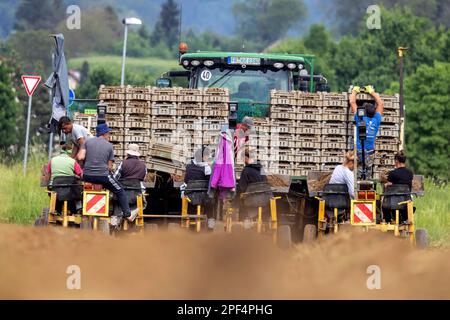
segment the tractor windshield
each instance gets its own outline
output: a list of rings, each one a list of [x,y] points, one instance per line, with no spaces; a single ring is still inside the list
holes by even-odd
[[[277,90],[290,91],[290,81],[291,75],[290,71],[284,70],[267,70],[232,68],[205,68],[197,69],[197,88],[204,88],[212,87],[225,88],[229,88],[230,92],[230,99],[237,101],[247,100],[254,102],[269,103],[270,97],[270,90],[276,89]]]

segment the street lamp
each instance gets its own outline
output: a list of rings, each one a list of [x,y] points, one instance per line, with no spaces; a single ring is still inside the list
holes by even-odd
[[[128,29],[128,25],[141,25],[142,23],[141,19],[135,18],[126,18],[121,22],[125,25],[124,36],[124,43],[123,50],[122,65],[121,82],[121,86],[125,85],[124,84],[125,72],[125,63],[126,53],[127,39]]]

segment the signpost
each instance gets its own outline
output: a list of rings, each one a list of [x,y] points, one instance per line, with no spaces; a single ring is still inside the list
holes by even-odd
[[[41,80],[41,76],[37,76],[23,75],[21,78],[24,85],[27,93],[29,97],[28,102],[27,122],[26,129],[26,133],[25,148],[23,164],[23,172],[24,176],[26,174],[27,164],[28,153],[29,137],[30,124],[31,114],[32,96],[37,86]]]

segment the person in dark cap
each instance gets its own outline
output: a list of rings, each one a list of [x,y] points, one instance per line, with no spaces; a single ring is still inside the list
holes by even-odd
[[[124,217],[131,221],[135,219],[137,212],[131,213],[125,192],[122,186],[112,173],[114,158],[114,152],[112,144],[109,141],[109,132],[112,130],[105,124],[99,124],[96,128],[96,137],[89,139],[81,146],[81,150],[79,154],[80,159],[85,161],[83,176],[84,181],[97,184],[101,184],[116,195]],[[117,226],[120,222],[120,217],[113,216],[111,220],[111,224]]]

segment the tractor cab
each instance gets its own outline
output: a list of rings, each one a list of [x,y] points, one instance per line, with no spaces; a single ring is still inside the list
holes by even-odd
[[[299,55],[251,53],[217,52],[198,52],[180,54],[180,64],[186,71],[169,71],[156,82],[162,85],[170,83],[169,79],[175,77],[184,77],[188,79],[189,88],[229,88],[230,100],[238,104],[237,118],[238,122],[246,115],[256,117],[269,117],[270,90],[285,91],[299,90],[308,92],[323,91],[329,91],[325,77],[314,75],[314,63],[315,57],[310,55]]]

